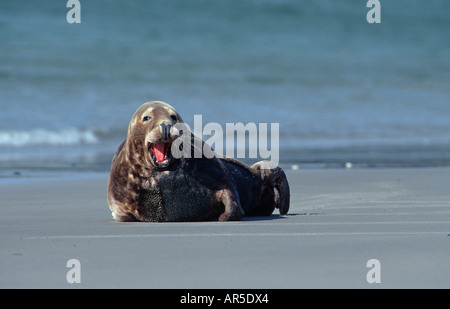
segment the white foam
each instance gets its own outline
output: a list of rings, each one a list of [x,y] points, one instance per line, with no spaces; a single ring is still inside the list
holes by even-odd
[[[96,144],[98,140],[97,136],[92,130],[86,129],[71,128],[52,131],[45,129],[38,128],[27,131],[17,131],[13,130],[5,131],[0,131],[0,147],[18,147],[42,145],[62,145],[60,146],[83,144]]]

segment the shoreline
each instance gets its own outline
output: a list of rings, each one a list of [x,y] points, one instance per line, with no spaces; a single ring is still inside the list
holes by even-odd
[[[450,168],[427,168],[423,169],[318,169],[286,171],[291,190],[291,207],[287,216],[280,216],[276,211],[270,217],[247,217],[238,222],[136,223],[119,223],[113,221],[106,200],[106,186],[108,173],[83,174],[0,183],[2,214],[0,221],[0,287],[5,288],[268,288],[449,288],[448,267],[450,223]],[[71,284],[66,281],[68,259],[77,259],[81,262],[82,279],[80,284]],[[371,284],[366,281],[367,261],[376,258],[381,264],[381,284]]]
[[[286,146],[280,149],[278,165],[285,170],[322,169],[344,169],[348,168],[359,169],[435,168],[450,168],[450,149],[448,143],[415,143],[394,145],[389,143],[372,145],[369,141],[367,144],[334,145],[330,144],[311,146],[294,147]],[[100,144],[87,145],[17,148],[3,148],[0,157],[0,179],[8,178],[31,177],[62,173],[109,172],[113,156],[118,146],[122,140],[116,142],[106,141]],[[245,158],[235,157],[246,164],[251,165],[263,159],[262,157],[248,158],[247,153]],[[266,160],[273,159],[269,156]]]
[[[18,169],[12,169],[6,173],[0,175],[0,186],[15,183],[28,182],[51,181],[56,180],[61,181],[77,179],[93,179],[108,178],[109,174],[109,170],[101,169],[72,169],[66,168],[42,169],[37,168],[33,169],[26,169],[22,170]],[[332,164],[308,164],[286,163],[278,165],[287,173],[298,173],[316,171],[400,171],[415,170],[419,171],[424,170],[446,170],[450,171],[450,165],[424,166],[366,166],[356,165],[350,162],[344,164],[340,163]],[[253,164],[246,162],[246,164]]]

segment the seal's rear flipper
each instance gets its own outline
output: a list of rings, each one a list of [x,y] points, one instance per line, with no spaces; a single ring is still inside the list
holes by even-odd
[[[268,161],[260,161],[251,166],[251,168],[259,172],[262,180],[259,206],[248,214],[246,215],[266,216],[271,214],[275,208],[278,208],[281,215],[285,215],[289,212],[290,198],[290,190],[286,175],[280,167],[270,167]]]
[[[276,208],[278,208],[281,215],[285,215],[288,213],[290,204],[290,191],[288,182],[286,176],[284,172],[281,168],[277,168],[280,169],[274,173],[279,175],[273,178],[273,182],[274,198]]]

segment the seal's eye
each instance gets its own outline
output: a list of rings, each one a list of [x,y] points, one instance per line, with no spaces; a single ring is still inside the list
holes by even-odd
[[[172,120],[176,122],[178,119],[176,115],[172,115],[170,116]]]
[[[150,120],[151,118],[151,116],[144,116],[142,120],[145,122]]]

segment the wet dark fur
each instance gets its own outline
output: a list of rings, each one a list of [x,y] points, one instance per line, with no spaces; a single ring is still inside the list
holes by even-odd
[[[250,167],[236,160],[228,158],[189,158],[173,159],[167,168],[160,169],[151,164],[144,136],[151,131],[155,139],[161,138],[158,132],[160,122],[172,123],[181,122],[181,118],[171,106],[161,102],[151,102],[143,105],[136,112],[131,122],[127,138],[119,147],[113,159],[108,186],[108,201],[115,220],[122,221],[182,221],[239,220],[244,216],[264,216],[272,214],[274,208],[279,208],[281,214],[287,214],[289,207],[289,186],[285,175],[281,168],[261,169],[262,161]],[[153,106],[152,123],[142,124],[134,120],[141,118],[144,111]],[[172,112],[177,114],[177,122],[170,117]],[[197,139],[192,134],[191,139]]]

